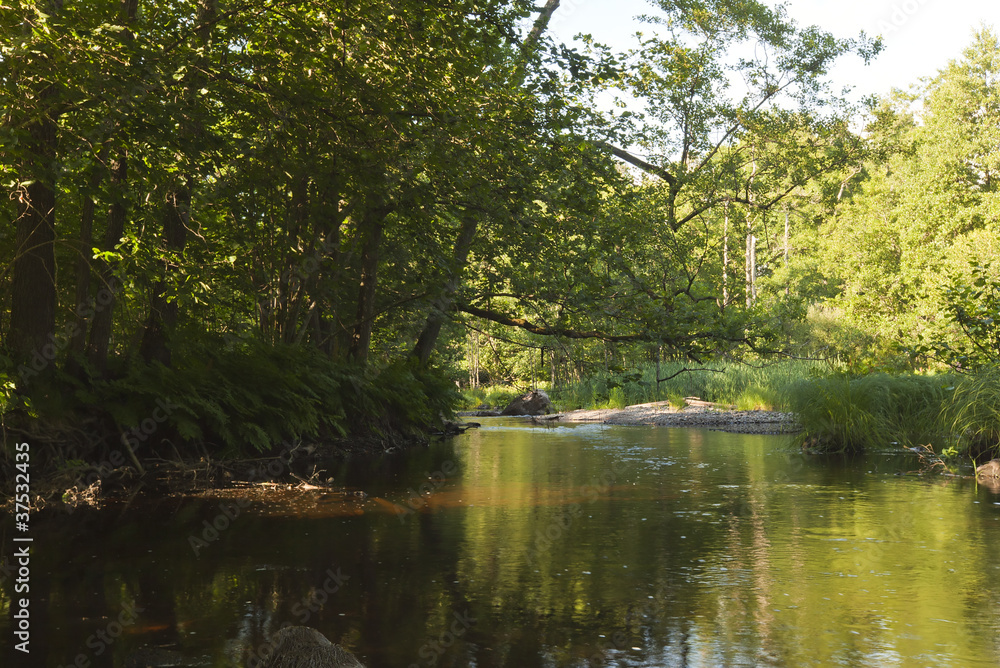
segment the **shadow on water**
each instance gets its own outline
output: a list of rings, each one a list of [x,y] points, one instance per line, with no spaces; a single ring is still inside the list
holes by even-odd
[[[341,484],[366,491],[366,499],[312,490],[152,500],[139,507],[83,511],[52,517],[36,528],[31,577],[32,653],[28,666],[121,666],[138,650],[169,665],[253,666],[269,634],[285,623],[311,625],[356,654],[370,668],[428,666],[788,666],[997,665],[1000,588],[1000,497],[967,478],[918,475],[916,457],[889,451],[853,458],[819,458],[797,452],[781,437],[646,427],[534,426],[511,420],[486,420],[482,429],[404,456],[337,464],[326,471]],[[10,657],[12,639],[9,613],[0,622],[0,648]],[[13,579],[0,581],[0,606],[9,611]]]

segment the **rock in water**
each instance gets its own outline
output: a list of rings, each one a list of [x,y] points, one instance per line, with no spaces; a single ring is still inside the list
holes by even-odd
[[[994,459],[980,466],[976,470],[976,476],[983,478],[1000,478],[1000,459]]]
[[[546,393],[541,390],[533,390],[514,400],[502,411],[501,415],[506,416],[533,416],[544,415],[550,413],[552,409],[551,401]]]
[[[282,629],[271,638],[272,651],[266,660],[260,664],[260,668],[366,668],[352,654],[340,646],[331,642],[319,632],[312,628],[300,626],[290,626]]]

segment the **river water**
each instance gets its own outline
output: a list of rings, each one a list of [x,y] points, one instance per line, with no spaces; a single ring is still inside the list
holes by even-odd
[[[32,654],[11,665],[119,667],[135,652],[156,649],[169,665],[239,666],[263,646],[266,635],[286,622],[312,626],[356,653],[369,668],[609,666],[999,666],[1000,655],[1000,498],[967,478],[915,474],[917,458],[886,452],[848,460],[799,454],[787,438],[652,427],[536,426],[499,418],[450,441],[404,455],[342,464],[327,471],[338,483],[367,492],[367,499],[319,491],[277,492],[252,500],[241,496],[165,499],[50,518],[32,531]],[[11,657],[10,577],[0,582],[0,650]],[[10,530],[0,545],[10,554]]]

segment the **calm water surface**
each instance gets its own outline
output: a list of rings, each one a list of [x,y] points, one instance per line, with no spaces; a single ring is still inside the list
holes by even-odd
[[[139,648],[159,648],[176,665],[238,666],[282,623],[308,624],[355,652],[369,668],[609,666],[999,666],[1000,653],[1000,499],[968,479],[898,474],[919,468],[914,458],[882,453],[848,461],[799,455],[780,437],[735,435],[699,430],[586,426],[534,427],[512,420],[497,420],[454,440],[414,453],[330,469],[337,482],[368,493],[362,501],[316,491],[272,494],[265,499],[173,499],[51,518],[36,529],[32,568],[33,654],[12,665],[120,667]],[[0,583],[0,650],[11,657],[10,578]],[[12,535],[7,521],[0,548],[9,555]]]

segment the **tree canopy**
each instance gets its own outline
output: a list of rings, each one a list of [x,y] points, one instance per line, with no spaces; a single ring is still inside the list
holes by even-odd
[[[839,57],[873,58],[880,43],[863,35],[845,39],[791,21],[780,6],[726,0],[654,1],[633,48],[619,54],[587,37],[574,45],[555,42],[546,27],[561,3],[502,0],[458,3],[220,0],[150,4],[127,0],[95,3],[28,2],[2,10],[0,172],[9,196],[0,207],[13,233],[0,238],[6,266],[1,314],[10,406],[82,411],[121,431],[141,419],[159,393],[192,397],[170,429],[234,445],[242,436],[218,436],[241,410],[259,448],[290,434],[350,432],[350,412],[379,412],[406,399],[373,391],[349,406],[340,400],[355,389],[403,378],[414,395],[472,376],[473,350],[487,340],[498,380],[540,373],[575,373],[652,356],[702,360],[715,356],[796,351],[847,356],[932,341],[954,348],[969,324],[948,315],[948,287],[991,259],[996,235],[997,40],[985,27],[965,54],[914,95],[896,94],[869,108],[867,129],[858,132],[860,114],[829,81],[830,68]],[[286,429],[254,391],[253,377],[267,378],[311,407]],[[229,374],[227,390],[209,393],[211,369]],[[428,401],[413,421],[427,420],[449,402]],[[73,387],[72,399],[56,401],[57,388]],[[823,323],[833,313],[839,334]]]

